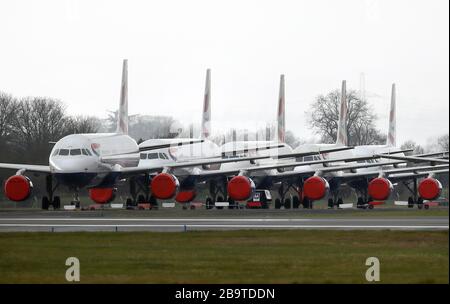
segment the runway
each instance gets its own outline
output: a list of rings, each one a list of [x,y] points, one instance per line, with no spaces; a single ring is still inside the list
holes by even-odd
[[[43,217],[36,216],[22,217],[15,217],[12,213],[12,217],[4,216],[0,217],[0,232],[27,231],[67,232],[72,231],[162,231],[173,232],[203,230],[281,229],[319,229],[342,230],[449,230],[449,217],[383,218],[365,218],[361,217],[343,218],[228,218],[150,218],[128,217],[107,218],[103,217],[83,217],[79,216]]]

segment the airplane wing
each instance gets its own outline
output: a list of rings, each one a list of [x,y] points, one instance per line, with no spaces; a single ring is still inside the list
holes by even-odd
[[[40,165],[22,164],[2,163],[0,163],[0,169],[1,169],[24,170],[29,172],[44,173],[50,173],[50,167],[45,165]]]
[[[382,173],[387,177],[388,177],[394,174],[409,173],[418,173],[424,171],[424,170],[428,172],[435,171],[444,170],[449,168],[449,165],[437,165],[435,166],[427,166],[409,167],[394,169],[379,170],[370,172],[349,173],[345,173],[341,176],[344,178],[348,178],[371,177],[375,177],[379,175]]]
[[[248,157],[239,157],[223,159],[222,158],[187,162],[175,162],[170,164],[166,164],[161,166],[151,166],[131,167],[121,168],[120,172],[127,175],[136,174],[149,173],[160,172],[164,170],[169,170],[179,168],[199,167],[204,166],[216,164],[245,161],[251,161],[261,159],[270,158],[270,156],[252,156]]]
[[[422,162],[439,163],[444,163],[449,164],[449,160],[447,159],[433,158],[426,157],[408,156],[398,156],[382,154],[378,154],[376,155],[383,158],[392,159],[401,160],[413,162],[418,162],[418,163]]]

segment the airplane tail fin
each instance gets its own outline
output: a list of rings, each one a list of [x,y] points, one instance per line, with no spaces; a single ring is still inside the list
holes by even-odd
[[[202,139],[205,139],[209,137],[211,133],[211,103],[210,105],[211,99],[211,89],[210,87],[211,73],[210,69],[207,69],[206,75],[205,90],[204,98],[203,111],[202,117],[201,136]]]
[[[116,133],[128,134],[128,62],[125,58],[123,61],[122,78],[120,98],[120,104],[118,114],[117,129]]]
[[[396,87],[395,82],[393,85],[392,83],[391,100],[390,108],[389,123],[389,127],[387,139],[387,146],[391,147],[395,147],[396,145]]]
[[[348,145],[347,124],[347,102],[346,87],[346,83],[345,79],[342,83],[341,97],[340,104],[339,116],[337,134],[336,145],[342,145],[346,146]]]
[[[278,139],[277,137],[278,142],[284,143],[285,141],[285,80],[284,75],[280,75],[280,80],[279,94],[278,107],[277,120],[278,128]]]

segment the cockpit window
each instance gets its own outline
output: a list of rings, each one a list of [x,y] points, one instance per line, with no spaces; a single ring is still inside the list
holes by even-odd
[[[159,153],[159,158],[162,159],[168,159],[167,155],[164,153]]]
[[[73,156],[81,155],[81,149],[71,149],[70,151],[70,155]]]
[[[302,159],[306,162],[308,162],[313,160],[313,156],[306,156]]]
[[[92,155],[90,151],[87,149],[83,148],[82,150],[82,154],[87,156],[91,156]]]
[[[158,159],[158,154],[156,153],[149,153],[148,155],[148,159]]]
[[[60,149],[59,151],[59,155],[64,156],[70,155],[69,154],[69,149]]]
[[[145,153],[141,153],[140,155],[140,159],[145,160],[143,159],[147,159],[147,154]]]

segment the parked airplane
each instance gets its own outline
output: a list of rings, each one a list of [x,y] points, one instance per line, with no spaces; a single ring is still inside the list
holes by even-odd
[[[59,196],[54,195],[59,186],[66,186],[75,192],[75,200],[78,200],[78,190],[83,187],[88,187],[90,199],[98,203],[106,203],[113,200],[117,181],[124,178],[130,178],[145,173],[157,173],[162,171],[184,167],[206,166],[233,161],[232,159],[204,159],[181,164],[174,162],[143,168],[138,166],[140,158],[140,152],[166,148],[180,147],[204,142],[204,139],[196,139],[178,140],[167,142],[160,142],[143,146],[138,146],[134,139],[128,136],[128,84],[127,77],[128,71],[127,59],[123,63],[121,92],[117,126],[117,131],[113,133],[73,134],[65,137],[56,142],[49,156],[49,165],[39,165],[0,163],[0,168],[18,170],[16,174],[7,179],[4,186],[5,195],[12,201],[22,201],[28,198],[31,193],[33,186],[31,179],[24,174],[27,173],[42,174],[46,176],[46,189],[47,195],[42,198],[42,208],[47,209],[51,205],[56,209],[60,208],[61,201]],[[247,160],[260,159],[266,156],[246,157]]]
[[[148,202],[155,204],[157,199],[165,200],[174,198],[178,203],[185,203],[190,202],[195,198],[199,185],[206,183],[208,195],[206,202],[207,208],[213,207],[214,202],[227,199],[227,187],[228,179],[226,175],[219,173],[227,170],[274,163],[271,157],[286,158],[300,157],[319,153],[317,149],[291,155],[292,150],[284,141],[285,134],[284,121],[284,106],[285,102],[284,91],[284,74],[280,79],[280,91],[278,109],[278,136],[276,141],[243,141],[227,143],[218,148],[209,138],[211,131],[211,105],[210,70],[207,71],[204,104],[203,108],[201,142],[186,146],[166,148],[146,153],[141,153],[141,160],[138,167],[144,168],[158,165],[163,166],[175,160],[179,165],[200,159],[223,159],[215,166],[186,166],[166,171],[161,174],[145,174],[140,178],[135,179],[136,186],[131,188],[133,197],[140,191],[144,192],[136,198],[138,202]],[[162,143],[169,143],[176,139],[151,139],[141,143],[140,147]],[[345,147],[334,147],[323,151],[328,152],[351,148]]]

